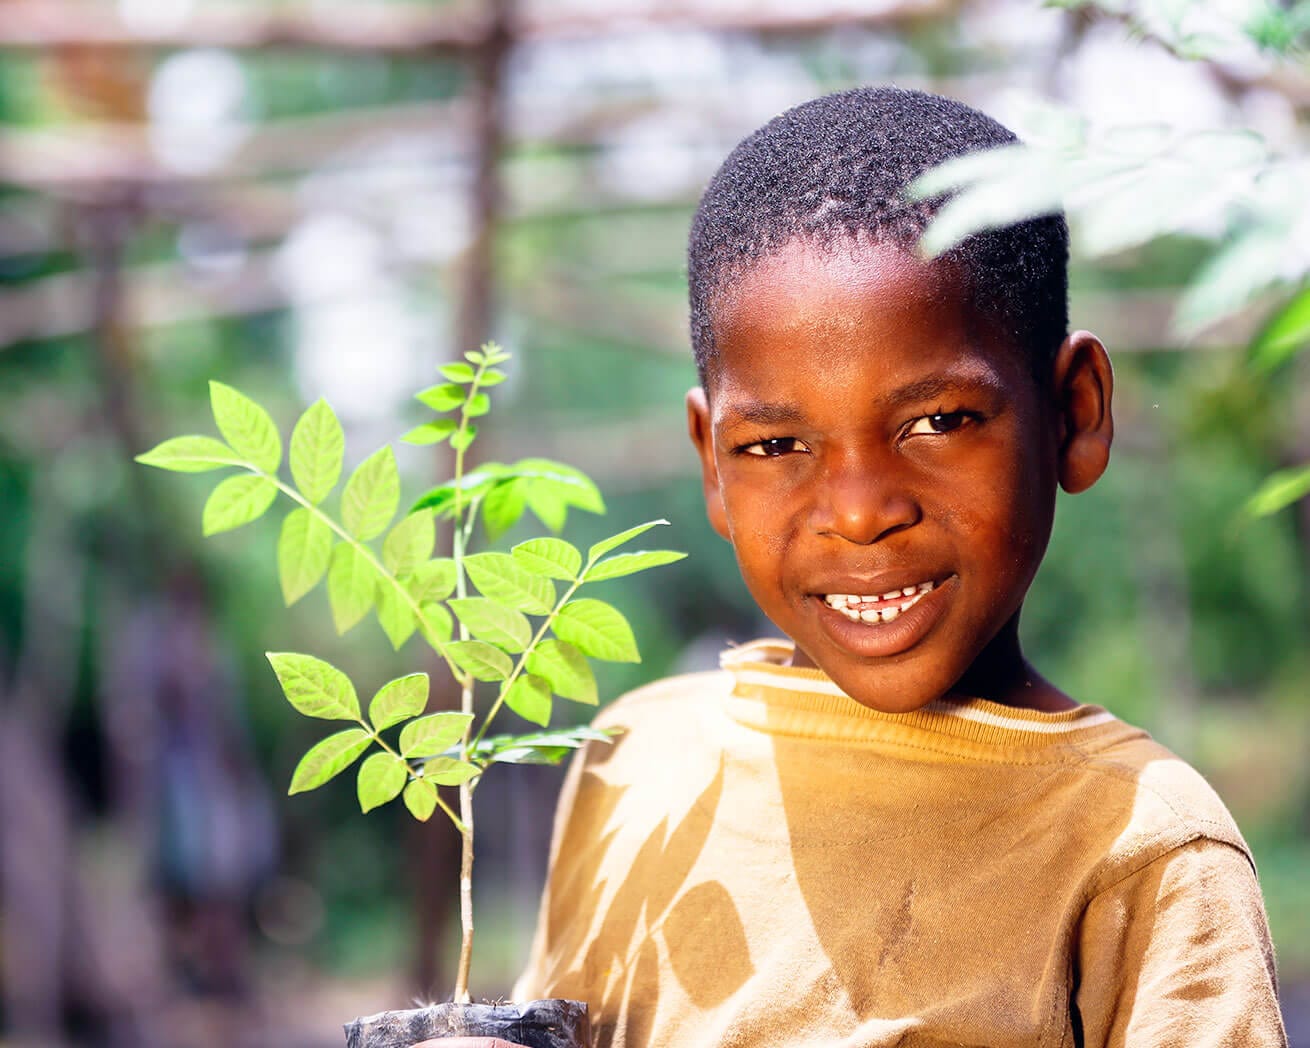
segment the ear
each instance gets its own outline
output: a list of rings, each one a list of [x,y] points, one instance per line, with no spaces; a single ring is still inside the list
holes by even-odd
[[[720,489],[717,466],[715,458],[710,411],[705,390],[698,386],[688,391],[686,398],[689,436],[699,456],[702,472],[703,489],[708,519],[715,531],[725,539],[730,539],[725,510]]]
[[[1108,464],[1113,435],[1112,409],[1113,375],[1109,357],[1102,343],[1093,335],[1085,331],[1076,331],[1067,337],[1058,351],[1053,365],[1052,380],[1059,425],[1058,475],[1061,486],[1070,493],[1078,493],[1091,487],[1102,475]]]

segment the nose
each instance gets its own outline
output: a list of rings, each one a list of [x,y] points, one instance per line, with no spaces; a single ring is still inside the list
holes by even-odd
[[[836,536],[860,545],[872,544],[898,531],[912,526],[922,518],[922,509],[917,499],[908,490],[894,462],[868,455],[850,455],[827,470],[823,486],[815,507],[814,526],[819,534]]]

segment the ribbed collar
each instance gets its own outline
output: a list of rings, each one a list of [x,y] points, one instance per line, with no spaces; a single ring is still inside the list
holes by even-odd
[[[911,713],[895,714],[877,711],[852,700],[820,669],[787,666],[794,649],[790,641],[759,640],[722,653],[721,666],[732,674],[734,686],[726,704],[729,715],[746,726],[772,734],[859,741],[892,741],[922,732],[987,745],[1031,747],[1081,746],[1094,738],[1128,732],[1139,733],[1099,706],[1081,705],[1068,711],[1046,712],[1016,708],[981,699],[937,700]]]

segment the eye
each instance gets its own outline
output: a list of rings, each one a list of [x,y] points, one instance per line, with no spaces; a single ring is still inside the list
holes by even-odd
[[[800,439],[789,437],[778,438],[768,438],[738,447],[735,453],[759,457],[777,457],[798,452],[809,452]]]
[[[969,423],[978,421],[978,417],[973,413],[965,411],[954,411],[952,412],[939,412],[913,419],[905,430],[905,436],[918,435],[939,435],[951,432]]]

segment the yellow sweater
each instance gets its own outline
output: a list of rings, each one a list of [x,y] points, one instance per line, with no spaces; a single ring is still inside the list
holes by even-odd
[[[1285,1045],[1266,920],[1249,853],[1224,805],[1197,773],[1144,734],[1094,706],[1054,714],[1017,710],[980,700],[936,704],[907,715],[880,714],[848,699],[820,671],[779,666],[791,649],[777,642],[758,642],[725,656],[726,672],[677,677],[640,689],[606,709],[597,723],[626,730],[615,746],[593,745],[573,763],[560,804],[549,879],[533,952],[515,996],[576,998],[590,1002],[598,1048],[749,1046],[1053,1048],[1072,1045],[1189,1048]]]

